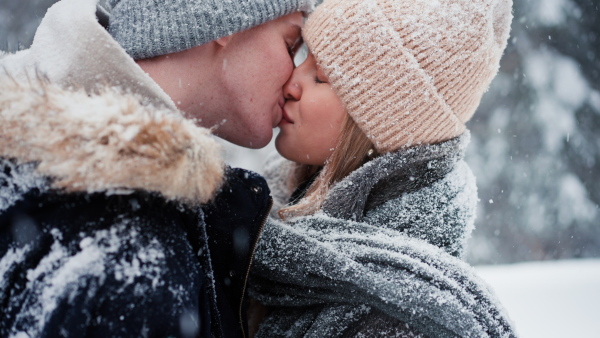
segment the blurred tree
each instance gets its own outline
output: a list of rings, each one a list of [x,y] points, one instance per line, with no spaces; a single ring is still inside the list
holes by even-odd
[[[473,140],[468,157],[478,178],[479,195],[481,200],[476,229],[469,254],[469,260],[474,263],[499,263],[533,260],[600,256],[600,250],[600,127],[600,47],[598,39],[600,32],[600,17],[599,4],[594,0],[531,0],[515,2],[513,28],[509,46],[502,61],[501,71],[486,95],[470,126],[473,132]]]
[[[2,0],[0,3],[0,50],[12,52],[26,48],[31,44],[36,29],[48,8],[59,0]]]

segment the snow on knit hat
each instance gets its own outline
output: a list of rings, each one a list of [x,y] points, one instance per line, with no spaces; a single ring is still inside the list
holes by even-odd
[[[300,11],[309,12],[313,10],[315,0],[151,0],[108,0],[109,9],[111,13],[109,27],[109,32],[114,38],[127,52],[133,59],[142,59],[182,51],[261,24],[285,15]]]
[[[472,117],[482,97],[498,70],[499,62],[507,43],[512,19],[512,0],[325,0],[308,19],[303,32],[304,39],[352,118],[375,145],[378,152],[382,153],[417,144],[432,144],[450,139],[463,133],[466,128],[465,123]]]

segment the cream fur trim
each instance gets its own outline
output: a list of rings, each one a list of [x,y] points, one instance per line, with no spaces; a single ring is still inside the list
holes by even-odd
[[[4,74],[0,79],[0,156],[15,159],[19,162],[38,162],[37,170],[41,174],[53,178],[53,187],[70,192],[93,192],[137,189],[158,192],[168,199],[175,199],[190,203],[203,203],[211,198],[222,182],[224,169],[219,147],[207,129],[198,127],[177,113],[142,105],[136,97],[119,93],[112,89],[104,89],[100,95],[88,95],[83,91],[64,90],[43,80],[18,83]]]

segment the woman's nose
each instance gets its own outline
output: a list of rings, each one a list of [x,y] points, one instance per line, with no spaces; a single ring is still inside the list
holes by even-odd
[[[297,67],[292,73],[291,77],[288,80],[283,87],[283,92],[285,100],[300,100],[302,94],[302,90],[297,73]]]

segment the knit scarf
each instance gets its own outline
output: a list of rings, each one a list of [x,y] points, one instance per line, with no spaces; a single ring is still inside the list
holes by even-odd
[[[288,222],[272,219],[267,223],[255,256],[250,295],[273,309],[257,336],[306,336],[333,337],[358,321],[365,314],[375,309],[407,324],[419,333],[434,337],[512,337],[514,332],[495,296],[482,280],[476,276],[473,269],[459,258],[468,235],[472,230],[477,199],[474,177],[462,159],[470,137],[468,132],[459,137],[439,144],[415,147],[388,154],[371,161],[335,185],[329,192],[322,211],[314,215],[296,218]],[[281,182],[271,181],[275,196],[281,196]],[[267,178],[280,178],[286,176],[267,173]]]

